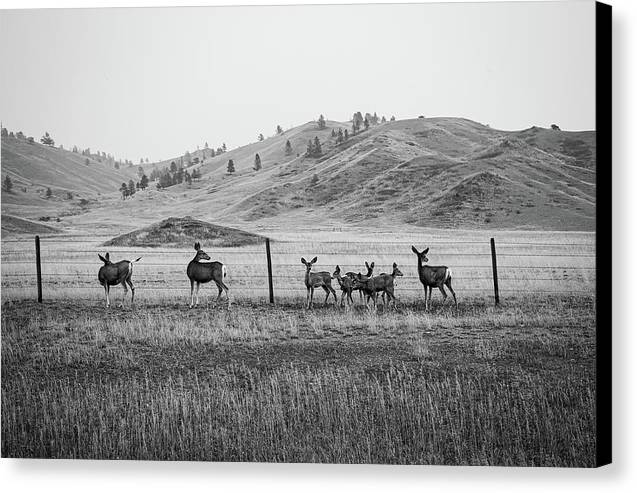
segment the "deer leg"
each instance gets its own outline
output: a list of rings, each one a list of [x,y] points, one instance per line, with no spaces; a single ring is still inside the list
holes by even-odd
[[[134,304],[135,288],[130,278],[129,277],[126,281],[130,287],[131,291],[131,306],[135,305]]]
[[[325,297],[324,306],[327,302],[327,298],[328,299],[330,293],[328,289],[324,284],[322,287],[322,288],[326,293],[326,299]]]
[[[330,284],[328,287],[331,292],[332,293],[335,300],[335,304],[337,304],[338,303],[336,291],[334,289]],[[329,293],[328,296],[329,298]]]
[[[444,285],[442,284],[441,283],[438,287],[443,296],[443,300],[442,304],[444,305],[445,302],[447,298],[447,294],[444,288]]]
[[[458,305],[455,293],[452,287],[451,282],[451,278],[448,278],[445,284],[446,284],[450,291],[453,297],[455,306],[457,308]]]
[[[200,287],[200,282],[196,282],[195,299],[196,299],[195,304],[197,306],[198,306],[198,302],[199,300],[198,295]]]
[[[109,290],[109,285],[107,284],[104,285],[106,300],[106,307],[108,308],[110,307]]]
[[[428,303],[430,308],[431,308],[432,302],[432,294],[433,286],[429,286]]]
[[[193,307],[194,299],[194,280],[191,279],[190,281],[191,287],[191,295],[189,308],[191,308]]]
[[[313,307],[313,303],[314,287],[311,287],[310,290],[310,298],[309,307],[311,308]]]
[[[354,304],[354,302],[352,298],[352,292],[350,289],[347,294],[348,300],[348,304]]]
[[[128,293],[128,288],[127,288],[125,280],[124,280],[120,283],[124,289],[124,292],[122,298],[121,307],[124,307],[125,300],[126,296]]]
[[[215,303],[217,303],[221,297],[223,290],[222,286],[218,283],[217,282],[218,294],[218,295],[215,301]]]
[[[229,307],[231,303],[231,300],[229,296],[229,289],[225,283],[221,282],[220,281],[221,287],[225,292],[228,302]]]

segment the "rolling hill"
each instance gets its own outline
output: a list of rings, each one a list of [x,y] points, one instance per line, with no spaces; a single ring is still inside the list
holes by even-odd
[[[111,193],[104,193],[88,206],[62,217],[62,226],[89,230],[94,224],[131,230],[173,216],[186,216],[255,232],[265,226],[292,229],[301,225],[347,225],[385,227],[390,226],[481,229],[572,230],[592,231],[595,227],[596,142],[594,131],[572,132],[535,127],[519,131],[502,131],[462,118],[421,118],[391,122],[371,127],[338,145],[331,135],[332,130],[350,128],[351,124],[329,121],[326,129],[318,129],[316,122],[309,122],[259,142],[252,143],[205,160],[198,168],[203,177],[189,185],[176,185],[160,191],[153,186],[123,202],[116,191],[123,178],[113,175]],[[320,158],[305,157],[307,142],[316,137],[321,140],[323,153]],[[7,210],[3,193],[2,212],[34,219],[40,204],[25,214]],[[255,153],[260,155],[263,170],[253,171]],[[225,170],[229,159],[233,159],[237,171],[231,175]],[[286,155],[285,144],[289,138],[294,152]]]

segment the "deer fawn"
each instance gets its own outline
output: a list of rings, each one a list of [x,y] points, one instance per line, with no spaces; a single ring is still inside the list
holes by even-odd
[[[98,276],[98,280],[105,290],[106,302],[106,308],[110,307],[110,300],[109,295],[110,287],[119,284],[123,285],[124,291],[122,302],[122,308],[124,305],[125,298],[128,292],[127,283],[131,290],[131,307],[134,303],[135,288],[132,282],[133,264],[139,261],[142,257],[132,261],[124,260],[114,263],[111,262],[109,253],[107,252],[104,257],[98,254],[99,259],[105,264],[99,269]]]
[[[214,281],[218,288],[218,295],[216,301],[219,301],[224,290],[230,307],[231,301],[229,295],[229,289],[223,281],[227,275],[227,269],[225,265],[216,261],[210,262],[210,256],[202,250],[199,241],[194,246],[196,253],[195,257],[189,262],[187,269],[187,275],[190,280],[191,290],[190,308],[194,307],[192,302],[197,301],[193,304],[198,304],[198,295],[200,284]],[[195,289],[195,282],[196,284],[196,292]]]
[[[452,287],[452,271],[446,266],[433,266],[423,265],[429,260],[426,256],[430,248],[427,248],[420,253],[413,245],[411,250],[418,256],[418,272],[420,281],[423,285],[425,292],[425,308],[427,311],[431,303],[432,289],[438,287],[443,296],[443,305],[446,300],[447,296],[444,286],[446,285],[452,294],[456,308],[457,308],[457,301],[455,293]],[[427,297],[427,288],[429,288],[429,293]]]
[[[354,286],[354,282],[352,278],[348,276],[342,277],[340,273],[340,267],[337,265],[333,275],[337,280],[341,288],[342,293],[341,296],[341,307],[344,303],[345,296],[347,296],[347,301],[349,305],[350,301],[353,305],[352,293]]]
[[[365,260],[365,265],[367,269],[367,273],[363,277],[364,279],[368,279],[372,277],[373,271],[375,266],[374,262],[369,263]],[[354,281],[360,275],[360,272],[357,274],[353,272],[347,272],[345,275]],[[352,289],[359,291],[360,298],[361,302],[363,298],[363,292],[361,288],[356,286]]]
[[[330,293],[334,295],[335,303],[337,303],[337,298],[335,290],[331,287],[331,280],[332,278],[329,272],[321,272],[311,273],[312,265],[317,262],[317,257],[314,257],[309,263],[302,257],[301,261],[306,267],[305,283],[307,290],[307,307],[309,310],[312,306],[313,302],[314,288],[321,287],[326,291],[326,297],[324,303],[325,305],[327,303]]]
[[[394,282],[396,277],[402,277],[403,273],[399,269],[397,264],[393,262],[393,267],[392,274],[383,273],[377,276],[367,279],[359,273],[355,280],[355,285],[357,285],[366,296],[366,307],[368,304],[371,297],[374,301],[374,306],[376,306],[378,293],[383,292],[383,304],[385,304],[385,295],[387,296],[388,302],[392,301],[397,302],[394,293]]]

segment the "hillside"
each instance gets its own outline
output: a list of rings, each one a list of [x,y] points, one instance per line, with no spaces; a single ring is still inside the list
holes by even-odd
[[[371,127],[339,145],[331,135],[332,129],[350,129],[352,124],[328,121],[326,129],[319,130],[315,122],[309,122],[272,137],[231,150],[196,166],[203,177],[190,185],[180,184],[158,191],[152,183],[149,189],[123,201],[116,190],[122,176],[112,175],[111,190],[83,207],[76,206],[62,214],[62,227],[90,231],[98,225],[106,231],[124,231],[149,225],[170,216],[185,216],[255,232],[268,227],[293,230],[301,226],[336,227],[351,225],[382,228],[415,227],[482,229],[569,230],[592,231],[595,227],[596,144],[594,131],[572,132],[533,127],[522,131],[501,131],[463,118],[427,118],[396,121]],[[49,202],[44,199],[21,212],[9,209],[3,193],[2,202],[3,212],[35,220]],[[319,136],[324,154],[318,159],[305,157],[307,141]],[[260,155],[263,168],[258,172],[253,169],[255,153]],[[230,176],[226,170],[228,159],[233,159],[236,172]],[[288,156],[284,151],[287,139],[294,149]]]
[[[11,211],[19,215],[23,208],[42,211],[48,208],[56,209],[68,209],[61,201],[70,200],[69,192],[72,196],[89,198],[118,189],[122,182],[127,182],[132,178],[137,180],[136,167],[118,170],[90,158],[87,166],[85,156],[62,149],[43,145],[36,142],[31,143],[24,139],[9,136],[1,138],[1,174],[3,180],[8,174],[14,186],[10,193],[3,193],[2,200],[3,212]],[[48,198],[44,195],[47,188],[51,188],[52,196]]]
[[[150,247],[162,246],[179,247],[190,247],[196,242],[200,242],[207,247],[234,247],[262,243],[265,239],[260,236],[232,228],[224,227],[186,217],[182,218],[170,217],[170,218],[140,229],[116,237],[102,244],[106,246],[127,246]]]

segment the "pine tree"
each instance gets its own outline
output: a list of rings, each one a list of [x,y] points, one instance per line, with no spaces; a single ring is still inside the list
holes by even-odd
[[[130,196],[134,195],[136,191],[134,181],[131,179],[128,184],[128,192]]]
[[[40,140],[41,143],[48,146],[54,146],[55,142],[54,141],[51,137],[48,132],[45,132],[45,134]],[[18,133],[21,134],[21,132]]]
[[[141,178],[140,185],[140,186],[142,189],[143,190],[148,187],[149,181],[149,180],[146,174],[143,174]]]
[[[326,128],[326,122],[324,116],[321,114],[319,117],[318,121],[318,125],[319,129],[323,129]]]
[[[231,174],[235,172],[235,168],[233,159],[230,159],[228,162],[227,169],[227,173]]]
[[[90,161],[89,158],[85,158],[85,162],[83,163],[87,166],[90,165]]]
[[[124,182],[123,182],[120,187],[119,190],[122,195],[122,197],[125,201],[125,199],[128,195],[128,188],[126,183]]]
[[[254,168],[252,168],[256,171],[258,171],[263,168],[262,167],[261,163],[261,159],[258,153],[256,153],[255,157]]]
[[[5,191],[9,192],[12,190],[13,186],[12,180],[10,179],[9,175],[6,175],[5,179],[3,182],[3,187]]]
[[[311,139],[309,139],[306,152],[306,156],[310,157],[312,156],[314,152],[313,147],[313,143]]]
[[[322,155],[322,151],[321,144],[317,135],[314,140],[314,144],[313,148],[314,156],[317,157]]]
[[[336,133],[335,129],[332,129],[331,133],[331,137],[334,138],[335,138],[337,134]]]
[[[293,153],[293,150],[290,142],[289,139],[288,139],[285,146],[285,154],[289,156],[290,155]]]
[[[344,141],[347,141],[349,138],[349,134],[348,129],[345,129],[344,134]]]
[[[258,141],[260,141],[260,142],[264,140],[264,137],[262,133],[261,132],[258,136]]]
[[[223,143],[222,146],[222,150],[224,153],[227,152],[227,148],[225,143]]]
[[[8,137],[9,135],[7,128],[3,127],[2,127],[0,131],[0,135],[3,137]]]
[[[284,132],[281,126],[279,125],[277,125],[276,131],[277,135],[282,135]]]
[[[177,165],[175,161],[172,161],[170,165],[170,170],[173,174],[174,173],[177,171]]]
[[[50,187],[48,187],[46,191],[46,198],[50,198],[52,196],[52,192]]]
[[[364,124],[365,130],[369,129],[370,123],[368,118],[365,118],[364,120]]]
[[[383,123],[383,124],[387,122],[386,117],[383,115],[381,119],[381,123]]]
[[[343,129],[341,128],[340,127],[337,136],[337,143],[341,144],[344,140]]]
[[[390,121],[393,122],[396,120],[395,116],[391,116]]]

